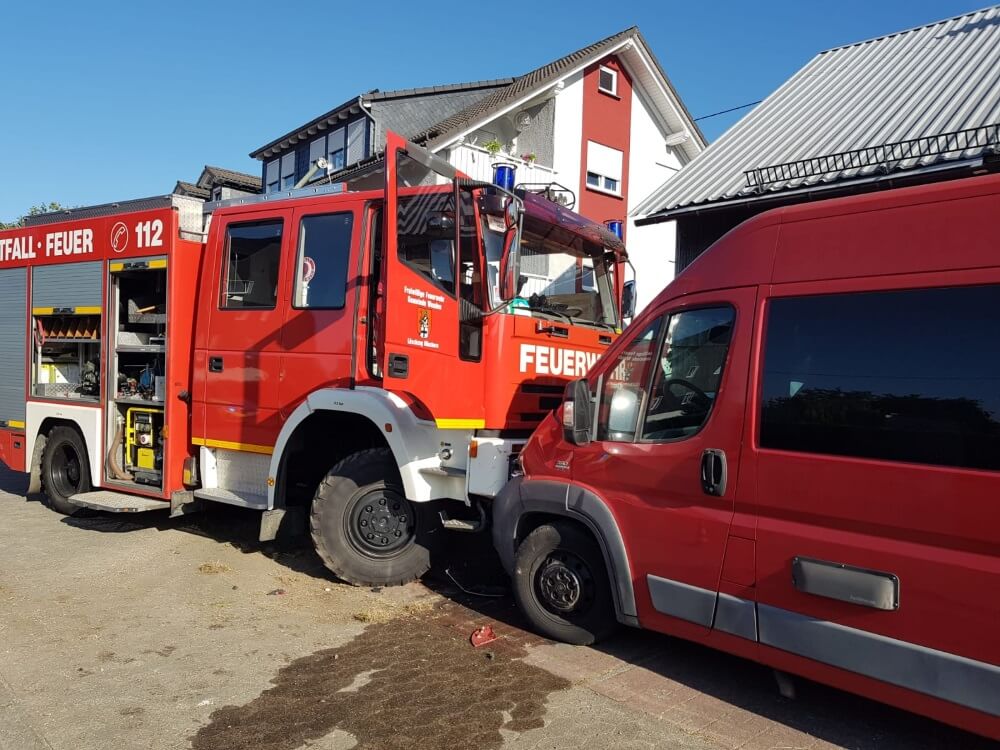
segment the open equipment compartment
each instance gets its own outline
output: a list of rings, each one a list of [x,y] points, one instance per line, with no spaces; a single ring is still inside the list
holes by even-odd
[[[69,265],[32,268],[32,378],[31,395],[40,399],[66,399],[97,404],[100,398],[101,354],[101,262],[88,262]]]
[[[167,260],[163,257],[114,262],[109,263],[109,325],[113,347],[109,346],[106,473],[109,483],[156,491],[163,489],[165,441],[167,427],[165,418],[167,335]]]

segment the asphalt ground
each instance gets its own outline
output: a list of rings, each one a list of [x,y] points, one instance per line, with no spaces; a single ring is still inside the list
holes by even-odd
[[[65,519],[25,496],[23,476],[0,470],[0,750],[180,749],[231,750],[502,748],[689,748],[693,749],[832,748],[870,749],[988,748],[993,744],[926,719],[802,680],[795,700],[780,698],[772,673],[758,665],[665,636],[630,630],[595,649],[549,643],[527,631],[504,589],[485,540],[465,537],[424,583],[377,591],[343,585],[330,577],[308,546],[258,544],[255,514],[225,507],[170,522],[164,515],[123,517],[97,513]],[[469,645],[471,630],[489,623],[499,639],[478,649]]]

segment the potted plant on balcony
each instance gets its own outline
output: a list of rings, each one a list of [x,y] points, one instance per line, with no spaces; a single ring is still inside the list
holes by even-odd
[[[534,152],[530,152],[521,155],[521,159],[529,165],[533,165],[537,158],[536,154]]]
[[[495,137],[485,142],[482,147],[487,151],[491,158],[495,158],[503,149],[503,144]]]

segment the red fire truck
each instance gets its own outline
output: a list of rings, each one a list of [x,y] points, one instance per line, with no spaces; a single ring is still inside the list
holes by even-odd
[[[0,344],[0,461],[31,474],[30,488],[61,514],[85,507],[124,513],[168,509],[178,515],[211,501],[262,510],[261,540],[271,539],[301,511],[308,512],[315,547],[332,572],[355,584],[389,584],[410,581],[425,572],[439,529],[480,529],[489,502],[508,480],[512,458],[541,419],[558,404],[565,380],[582,376],[619,333],[625,248],[617,236],[539,195],[466,179],[442,160],[390,133],[383,167],[352,182],[208,204],[175,196],[48,215],[26,227],[0,233]]]

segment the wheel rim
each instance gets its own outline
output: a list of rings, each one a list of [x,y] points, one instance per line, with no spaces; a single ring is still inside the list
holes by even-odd
[[[588,565],[579,556],[564,550],[557,550],[549,555],[538,569],[535,582],[535,589],[539,600],[547,610],[560,615],[581,614],[587,611],[593,603],[595,590],[594,579]]]
[[[81,490],[82,468],[80,458],[73,446],[68,443],[58,447],[53,456],[51,475],[55,486],[53,489],[60,495],[64,497],[70,497]]]
[[[362,553],[374,557],[387,557],[396,554],[411,543],[415,537],[416,519],[410,504],[403,496],[389,488],[380,488],[363,493],[357,497],[345,517],[347,536],[353,546]]]

